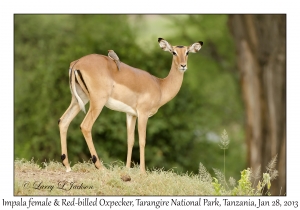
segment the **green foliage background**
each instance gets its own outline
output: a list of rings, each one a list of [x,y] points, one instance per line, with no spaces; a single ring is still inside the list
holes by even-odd
[[[162,37],[174,45],[189,45],[200,40],[205,43],[200,52],[189,56],[188,70],[185,75],[181,90],[174,99],[159,109],[158,113],[149,119],[147,129],[146,164],[148,168],[163,168],[167,170],[172,168],[179,172],[197,172],[200,161],[210,170],[214,168],[222,168],[223,160],[223,153],[218,144],[221,132],[226,128],[231,142],[226,153],[226,172],[228,176],[239,177],[240,172],[245,166],[245,149],[243,125],[244,121],[243,108],[241,101],[234,54],[233,42],[228,30],[226,15],[67,15],[14,15],[14,146],[15,158],[35,159],[39,161],[50,160],[60,160],[61,153],[59,132],[57,122],[69,105],[71,97],[68,81],[68,73],[69,63],[87,54],[96,53],[106,55],[109,48],[116,51],[122,61],[130,65],[147,71],[161,78],[166,77],[170,68],[172,56],[159,48],[157,38]],[[126,124],[126,115],[104,108],[92,130],[94,143],[99,156],[106,163],[120,160],[125,162],[127,149]],[[73,163],[90,159],[88,148],[79,127],[84,115],[81,111],[72,122],[68,131],[68,145],[69,159]],[[139,160],[138,138],[137,134],[133,154],[133,161],[138,164]]]

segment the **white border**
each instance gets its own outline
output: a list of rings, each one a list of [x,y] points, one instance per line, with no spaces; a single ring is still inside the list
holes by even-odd
[[[299,43],[299,16],[296,1],[265,1],[257,0],[245,2],[237,1],[193,1],[189,0],[181,1],[161,1],[153,0],[148,2],[134,0],[120,1],[115,0],[99,1],[65,1],[61,0],[43,1],[14,1],[2,0],[0,3],[1,16],[0,21],[1,28],[0,33],[1,72],[0,83],[1,107],[0,111],[1,121],[1,134],[0,157],[1,173],[0,184],[1,190],[0,195],[0,206],[2,206],[2,199],[19,200],[21,197],[13,197],[13,115],[13,74],[14,70],[13,65],[13,15],[16,13],[114,13],[133,13],[137,14],[144,13],[152,14],[171,13],[212,13],[216,14],[233,13],[278,13],[287,14],[287,170],[287,197],[280,198],[282,201],[287,200],[298,200],[299,182],[296,178],[300,172],[299,167],[299,139],[298,135],[299,125],[296,120],[299,118],[300,97],[299,88],[299,56],[297,50]],[[273,200],[278,198],[270,197],[263,200]],[[156,197],[147,197],[150,199],[159,199]],[[36,200],[43,200],[42,196]],[[56,196],[49,199],[54,200]],[[237,200],[244,199],[239,197]]]

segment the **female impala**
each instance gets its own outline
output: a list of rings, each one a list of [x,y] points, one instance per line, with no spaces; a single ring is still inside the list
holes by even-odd
[[[165,40],[159,37],[158,41],[161,48],[165,51],[169,51],[173,56],[171,69],[167,77],[163,79],[158,78],[145,71],[132,67],[121,62],[120,67],[121,71],[118,71],[117,66],[113,60],[106,56],[94,54],[85,56],[71,63],[69,71],[69,80],[72,96],[71,104],[59,120],[59,124],[62,152],[61,158],[67,170],[67,172],[71,170],[68,160],[66,140],[66,136],[68,127],[73,118],[77,115],[80,109],[85,112],[85,104],[90,100],[90,107],[80,127],[86,141],[92,157],[93,162],[97,168],[103,167],[97,155],[92,139],[91,130],[96,119],[104,106],[117,111],[126,112],[127,121],[127,133],[128,147],[126,167],[130,167],[132,152],[134,141],[134,131],[137,117],[138,119],[138,127],[140,154],[140,171],[145,174],[145,159],[146,127],[148,118],[156,113],[159,108],[175,97],[181,87],[184,73],[187,69],[188,54],[198,52],[203,44],[202,40],[189,46],[172,46]]]

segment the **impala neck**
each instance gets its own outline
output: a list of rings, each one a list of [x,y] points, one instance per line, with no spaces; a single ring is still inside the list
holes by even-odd
[[[174,59],[172,63],[171,69],[167,77],[161,80],[161,88],[162,96],[160,106],[164,105],[165,104],[175,97],[179,91],[181,87],[183,79],[183,76],[184,72],[179,71],[176,64],[174,63]]]

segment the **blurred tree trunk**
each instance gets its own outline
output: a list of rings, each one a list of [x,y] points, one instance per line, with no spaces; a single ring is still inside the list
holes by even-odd
[[[274,156],[278,154],[276,167],[280,173],[277,179],[272,182],[271,195],[284,195],[286,192],[286,15],[229,15],[229,26],[234,39],[237,56],[237,63],[240,76],[240,81],[246,112],[246,140],[248,149],[247,154],[247,159],[249,166],[255,170],[260,164],[264,172],[265,167]]]

